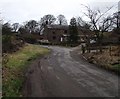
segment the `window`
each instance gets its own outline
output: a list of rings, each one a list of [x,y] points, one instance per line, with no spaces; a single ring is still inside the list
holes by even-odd
[[[67,30],[65,30],[64,33],[67,33]]]
[[[51,32],[54,34],[55,34],[55,32]]]
[[[56,38],[56,36],[53,36],[53,40],[57,39]]]

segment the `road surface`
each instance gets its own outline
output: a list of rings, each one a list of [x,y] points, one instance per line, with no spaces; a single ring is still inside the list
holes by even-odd
[[[119,77],[116,75],[112,73],[97,67],[97,66],[94,65],[89,63],[80,56],[76,51],[77,48],[69,48],[53,46],[49,46],[48,48],[49,48],[53,51],[48,55],[38,59],[31,64],[26,73],[26,79],[23,92],[24,96],[31,97],[117,97],[118,95],[118,83]]]

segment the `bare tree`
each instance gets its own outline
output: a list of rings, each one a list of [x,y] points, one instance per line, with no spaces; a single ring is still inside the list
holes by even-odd
[[[114,23],[116,28],[120,28],[120,11],[119,11],[113,14],[113,21]]]
[[[84,21],[81,17],[78,17],[76,18],[77,26],[82,27],[88,29],[90,29],[90,25],[91,26],[88,22]]]
[[[0,15],[0,36],[2,33],[2,27],[3,21]],[[0,14],[1,14],[1,13],[0,12]]]
[[[83,5],[87,10],[87,13],[83,13],[90,19],[91,29],[92,30],[95,32],[97,40],[96,40],[98,45],[101,46],[101,42],[103,37],[103,32],[108,31],[112,25],[112,23],[111,18],[107,15],[106,15],[108,11],[110,11],[113,7],[114,6],[110,7],[102,13],[101,12],[98,8],[98,10],[92,10],[90,7]],[[101,47],[100,50],[101,52]]]
[[[16,33],[19,27],[19,23],[15,23],[13,24],[12,25],[13,29]]]
[[[36,28],[38,25],[37,21],[33,20],[28,21],[30,22],[26,22],[25,27],[29,32],[30,33],[34,33],[36,29]]]
[[[113,30],[114,33],[120,34],[120,11],[117,11],[119,12],[114,13],[112,18],[113,26],[114,29]]]
[[[41,19],[38,23],[38,30],[41,32],[44,28],[47,24],[48,25],[54,24],[55,20],[56,22],[56,17],[55,19],[54,15],[48,14],[49,15],[44,15],[42,19],[41,17]]]
[[[102,33],[107,31],[111,31],[113,28],[113,24],[114,24],[112,20],[113,18],[109,16],[105,18],[101,21],[101,26],[100,24],[99,29]]]
[[[64,15],[61,14],[57,16],[57,21],[59,25],[67,25],[68,24],[66,19]]]
[[[20,26],[20,28],[18,30],[20,34],[24,34],[29,32],[28,31],[25,27],[26,26]]]
[[[87,9],[87,13],[83,13],[90,19],[91,27],[92,25],[91,29],[96,30],[100,30],[101,24],[103,22],[103,18],[104,20],[106,15],[107,17],[109,17],[105,14],[113,8],[113,6],[109,8],[105,11],[102,13],[101,12],[98,8],[98,10],[92,10],[90,7],[86,6],[85,6]],[[102,22],[101,23],[101,21],[102,21]]]
[[[2,26],[2,35],[10,35],[11,33],[11,29],[12,31],[11,26],[11,25],[8,21],[6,24],[5,22]]]
[[[82,26],[85,25],[86,22],[80,17],[78,17],[76,18],[77,24],[78,26]]]
[[[111,22],[111,18],[105,14],[113,8],[113,6],[107,9],[105,12],[101,13],[101,11],[99,10],[92,10],[90,7],[86,6],[85,6],[87,9],[87,13],[83,13],[90,19],[91,28],[94,32],[95,31],[97,36],[99,36],[100,31],[104,30],[104,31],[108,29],[110,29],[108,28],[112,25]]]
[[[56,19],[53,15],[49,14],[42,17],[44,18],[41,18],[40,23],[41,25],[46,24],[51,25],[49,24],[53,24],[56,20]]]

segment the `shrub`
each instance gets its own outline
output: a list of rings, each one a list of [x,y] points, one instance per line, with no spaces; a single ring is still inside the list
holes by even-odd
[[[3,35],[2,38],[2,50],[3,52],[7,52],[11,50],[13,46],[12,47],[11,39],[11,35]]]
[[[24,40],[25,41],[32,44],[37,42],[37,39],[31,34],[26,34],[22,35],[22,36]]]

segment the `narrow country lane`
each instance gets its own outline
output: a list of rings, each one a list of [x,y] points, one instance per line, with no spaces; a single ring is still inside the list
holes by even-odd
[[[74,48],[69,48],[53,46],[45,46],[52,50],[51,54],[48,55],[38,59],[32,63],[29,69],[27,70],[26,75],[26,79],[23,91],[24,96],[31,97],[114,97],[118,96],[118,92],[119,88],[118,86],[120,78],[116,75],[91,64],[86,61],[81,57],[77,54],[75,52],[76,49]]]

